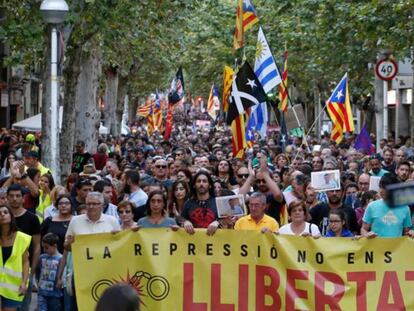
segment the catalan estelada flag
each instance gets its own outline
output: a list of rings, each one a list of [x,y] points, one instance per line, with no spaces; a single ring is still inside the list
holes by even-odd
[[[156,95],[155,102],[152,102],[151,108],[148,117],[148,121],[147,125],[148,129],[148,132],[151,136],[154,131],[156,131],[161,132],[162,128],[162,110],[161,103],[159,99],[158,93],[156,93]]]
[[[285,51],[283,56],[282,77],[282,82],[279,86],[279,97],[280,101],[279,108],[282,111],[286,112],[288,107],[288,76],[287,59],[288,53],[289,52]]]
[[[327,111],[332,122],[333,126],[331,134],[331,139],[335,141],[338,145],[343,138],[343,132],[350,132],[354,131],[354,124],[352,112],[349,97],[348,83],[347,72],[341,80],[334,90],[327,103]]]
[[[234,51],[242,47],[244,42],[244,33],[255,24],[258,22],[257,14],[253,5],[250,0],[239,0],[237,10],[236,23],[232,47]]]
[[[214,121],[216,119],[218,111],[220,110],[220,102],[218,96],[219,96],[218,91],[214,83],[213,84],[211,88],[209,97],[207,105],[207,111],[208,113]]]
[[[230,96],[233,79],[234,71],[231,67],[227,66],[224,67],[223,86],[223,98],[222,103],[223,107],[223,111],[226,112],[228,111],[229,103],[229,96]]]

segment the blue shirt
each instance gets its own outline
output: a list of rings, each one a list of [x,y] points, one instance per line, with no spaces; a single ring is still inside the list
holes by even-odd
[[[371,170],[369,173],[369,175],[377,177],[380,177],[384,176],[384,175],[389,173],[389,171],[382,169],[376,174]]]
[[[351,231],[347,229],[343,229],[341,233],[341,237],[353,237],[353,235]],[[326,234],[326,237],[335,237],[335,233],[331,230],[328,230]]]
[[[376,233],[380,237],[401,237],[403,234],[404,228],[408,228],[412,226],[410,210],[407,205],[395,207],[391,207],[387,204],[381,199],[371,202],[367,207],[364,214],[363,218],[363,222],[371,225],[371,230]]]
[[[39,295],[45,296],[60,297],[64,295],[62,289],[57,289],[56,286],[58,268],[62,257],[61,253],[53,256],[49,256],[48,254],[41,254],[39,260],[39,265],[40,273],[38,285]]]
[[[144,217],[140,219],[139,219],[137,224],[139,227],[146,228],[162,228],[169,227],[173,225],[177,225],[176,221],[172,218],[168,217],[165,217],[163,221],[159,224],[154,224],[150,222],[148,217]]]

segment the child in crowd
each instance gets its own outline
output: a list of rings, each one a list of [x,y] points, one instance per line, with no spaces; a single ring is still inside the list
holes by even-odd
[[[336,209],[332,209],[329,214],[329,229],[327,232],[326,237],[353,237],[353,235],[351,231],[347,229],[346,218],[345,214],[342,210]]]
[[[58,236],[52,233],[47,233],[42,240],[42,246],[44,253],[40,255],[38,269],[39,276],[38,287],[38,311],[57,311],[61,310],[61,298],[63,295],[62,289],[56,288],[57,273],[62,256],[57,249],[57,245],[59,240]]]

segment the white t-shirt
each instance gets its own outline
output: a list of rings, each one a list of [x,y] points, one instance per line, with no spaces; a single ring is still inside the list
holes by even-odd
[[[300,235],[304,233],[310,233],[310,235],[315,236],[319,236],[321,235],[319,229],[315,224],[311,224],[307,222],[305,222],[305,227],[302,233],[298,234]],[[289,223],[287,224],[282,226],[279,230],[279,234],[294,235],[295,235],[291,228],[291,223]]]
[[[93,222],[88,218],[86,214],[75,216],[70,221],[66,235],[67,236],[71,235],[72,236],[87,234],[102,233],[116,231],[120,231],[121,229],[119,222],[115,217],[103,214],[99,220],[95,222]]]
[[[145,205],[148,199],[148,195],[141,189],[138,190],[132,193],[128,196],[128,201],[133,202],[137,208],[138,207]]]
[[[286,206],[289,206],[291,202],[299,200],[294,194],[293,191],[284,191],[283,194],[286,204]]]

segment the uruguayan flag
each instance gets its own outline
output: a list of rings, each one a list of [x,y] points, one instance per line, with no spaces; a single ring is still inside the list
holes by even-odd
[[[265,92],[268,93],[275,87],[282,82],[281,76],[279,72],[272,54],[265,36],[261,27],[259,29],[257,45],[256,52],[256,57],[254,69],[255,73]]]
[[[261,27],[259,29],[257,46],[256,51],[256,57],[254,69],[255,73],[265,92],[268,93],[279,84],[282,82],[281,77],[265,36]],[[246,137],[249,141],[248,132],[254,130],[258,131],[263,139],[266,135],[268,118],[267,103],[263,102],[255,106],[250,117],[246,131]]]

